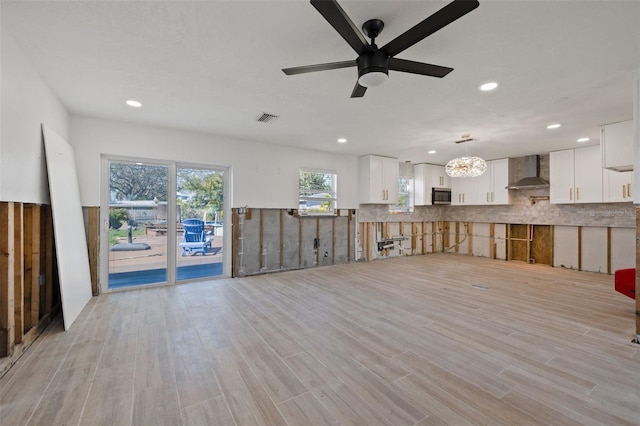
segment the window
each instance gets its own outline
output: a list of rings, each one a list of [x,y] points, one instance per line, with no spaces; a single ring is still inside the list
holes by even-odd
[[[393,213],[413,213],[414,209],[413,190],[413,179],[404,177],[400,177],[398,180],[399,189],[398,196],[398,202],[395,204],[389,206],[389,211]]]
[[[299,215],[334,215],[336,210],[337,198],[337,192],[336,188],[337,176],[334,172],[308,169],[300,169],[299,180]]]

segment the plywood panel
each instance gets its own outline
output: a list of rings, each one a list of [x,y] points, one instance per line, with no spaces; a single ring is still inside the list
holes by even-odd
[[[581,252],[582,258],[581,260],[582,270],[587,271],[605,273],[607,272],[607,228],[603,227],[582,227],[582,243]]]
[[[531,243],[530,251],[530,258],[533,259],[535,263],[550,265],[552,264],[552,249],[553,245],[552,232],[552,227],[549,225],[531,225],[533,228],[532,232],[533,240]]]
[[[88,256],[88,251],[81,203],[73,150],[69,144],[49,128],[43,125],[43,132],[49,182],[49,188],[53,215],[62,308],[65,329],[69,329],[84,307],[92,297],[91,278]]]
[[[562,267],[574,269],[578,269],[578,227],[574,226],[554,226],[553,235],[554,233],[553,262],[553,266],[558,267]]]
[[[483,257],[490,257],[490,224],[484,223],[473,223],[473,234],[474,234],[472,255],[476,256]]]
[[[611,270],[613,274],[617,269],[631,268],[635,268],[636,259],[635,246],[635,228],[611,228],[611,251],[610,255],[611,261]]]
[[[529,237],[528,229],[528,225],[518,224],[510,224],[510,235],[509,248],[510,260],[514,260],[528,262],[529,260],[529,251],[528,249],[529,245],[528,241]]]

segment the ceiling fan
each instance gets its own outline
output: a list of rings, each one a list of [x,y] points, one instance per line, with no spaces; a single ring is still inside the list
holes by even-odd
[[[372,40],[369,44],[361,33],[335,0],[311,0],[311,3],[357,53],[358,57],[354,60],[287,68],[282,70],[286,75],[290,75],[358,66],[358,80],[351,94],[352,98],[363,97],[368,87],[375,87],[387,81],[389,70],[405,72],[441,78],[447,75],[453,68],[400,59],[395,56],[415,44],[478,7],[480,3],[476,0],[455,0],[380,48],[375,43],[375,39],[382,31],[384,27],[383,21],[379,19],[372,19],[365,22],[362,26],[363,33]]]

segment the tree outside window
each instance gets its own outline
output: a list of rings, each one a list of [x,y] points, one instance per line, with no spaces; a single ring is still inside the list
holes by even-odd
[[[299,182],[299,205],[298,210],[300,215],[331,215],[335,214],[337,202],[337,189],[336,191],[337,176],[334,172],[300,169]]]
[[[413,213],[414,209],[414,205],[413,194],[414,190],[413,185],[413,179],[409,178],[400,177],[398,180],[399,190],[397,203],[389,206],[389,211],[393,213]]]

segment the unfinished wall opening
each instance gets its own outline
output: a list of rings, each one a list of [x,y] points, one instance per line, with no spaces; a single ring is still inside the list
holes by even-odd
[[[508,237],[509,245],[509,253],[508,260],[522,261],[529,263],[537,263],[549,265],[553,265],[553,227],[549,225],[509,224],[509,233]]]

